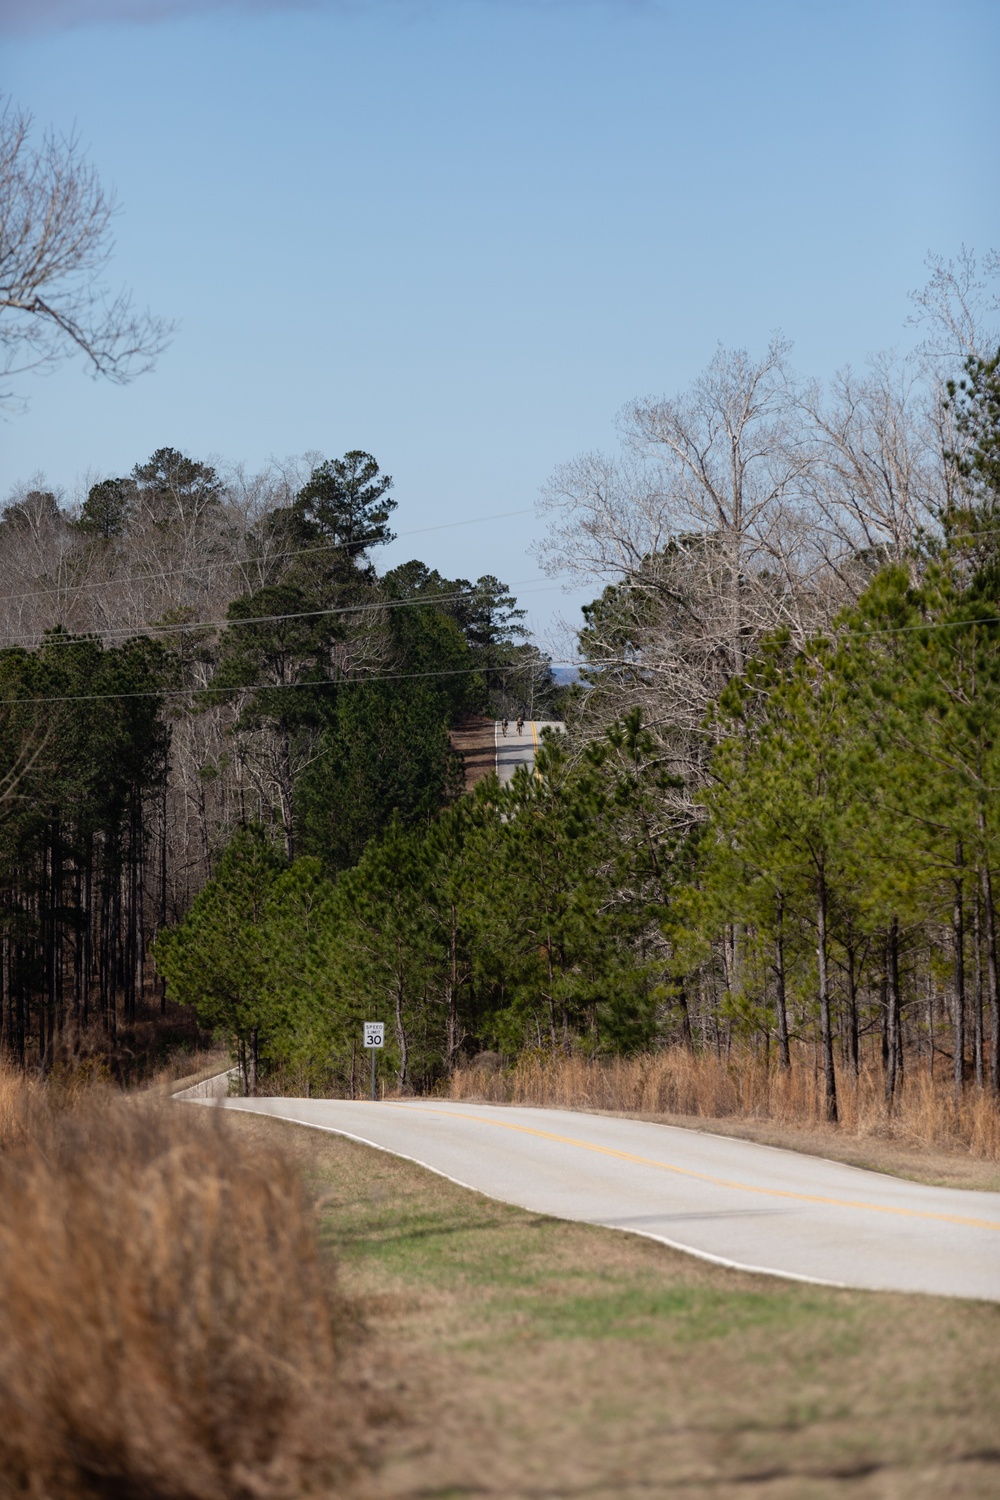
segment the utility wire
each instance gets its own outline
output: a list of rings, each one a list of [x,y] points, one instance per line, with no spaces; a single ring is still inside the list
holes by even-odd
[[[320,679],[278,684],[254,683],[240,685],[195,687],[127,692],[4,698],[0,699],[0,707],[30,704],[51,704],[154,699],[198,696],[207,693],[225,694],[233,696],[242,692],[276,692],[310,688],[328,688],[348,686],[363,686],[377,682],[398,682],[484,674],[484,667],[457,668],[411,673],[372,674],[357,678]],[[515,663],[488,668],[489,672],[515,672],[519,669]],[[547,666],[574,667],[591,665],[568,661],[547,662]]]
[[[82,702],[181,697],[211,693],[226,694],[256,691],[271,692],[379,682],[394,682],[482,674],[485,670],[515,672],[520,669],[517,663],[506,663],[495,668],[473,667],[410,673],[373,674],[358,678],[320,679],[278,684],[255,683],[232,686],[215,686],[210,684],[179,689],[164,689],[130,693],[105,693],[62,696],[0,698],[0,705]],[[857,636],[895,635],[909,632],[959,628],[981,625],[1000,625],[1000,615],[975,619],[837,632],[838,635]],[[549,659],[546,664],[551,667],[568,667],[596,672],[625,667],[641,672],[649,669],[642,661],[609,658],[602,660]],[[815,642],[822,638],[812,637]]]
[[[73,645],[89,639],[105,640],[111,637],[139,638],[155,632],[168,635],[179,632],[192,632],[202,630],[226,630],[237,626],[265,624],[344,615],[358,615],[370,611],[390,611],[402,608],[438,606],[465,600],[474,603],[485,595],[472,591],[458,590],[445,594],[418,596],[395,600],[373,600],[362,603],[316,610],[265,616],[194,622],[156,622],[128,627],[116,627],[105,630],[98,629],[48,637],[44,634],[31,641],[11,641],[0,650],[24,649],[32,650],[49,645]],[[515,581],[506,588],[522,588],[528,593],[543,592],[561,585],[566,579],[558,577],[550,584],[538,579]]]
[[[152,573],[127,576],[130,582],[158,581],[163,578],[209,571],[221,567],[236,569],[268,564],[275,561],[308,556],[356,547],[356,543],[332,542],[312,547],[268,554],[257,559],[246,559],[240,562],[226,564],[217,562],[195,563],[179,568],[167,569]],[[446,529],[451,529],[533,514],[535,508],[529,507],[513,511],[419,528],[395,534],[394,541]],[[67,584],[54,583],[50,588],[7,596],[10,601],[17,601],[39,597],[48,598],[54,593],[81,592],[85,589],[106,588],[113,579],[100,579],[89,583]]]

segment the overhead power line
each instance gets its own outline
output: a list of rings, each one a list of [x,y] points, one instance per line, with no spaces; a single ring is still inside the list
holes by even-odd
[[[244,685],[190,687],[177,689],[153,689],[145,691],[1,698],[0,707],[35,704],[54,704],[194,697],[212,693],[233,696],[241,692],[278,692],[304,689],[341,688],[345,686],[363,686],[378,682],[399,682],[483,674],[487,669],[480,667],[433,670],[415,673],[391,673],[373,674],[358,678],[316,679],[277,684],[251,683]],[[488,668],[491,673],[516,672],[519,664],[506,663]],[[546,661],[546,666],[573,667],[592,665],[567,661]]]
[[[345,550],[357,544],[344,542],[330,542],[311,547],[272,553],[227,564],[218,561],[190,564],[177,568],[160,570],[154,573],[128,575],[130,582],[155,582],[164,578],[206,572],[223,567],[235,570],[289,559]],[[395,540],[421,535],[446,529],[453,529],[526,515],[534,513],[533,506],[512,511],[419,528],[396,534]],[[105,588],[111,580],[99,579],[91,582],[75,583],[54,583],[48,588],[7,596],[12,602],[40,597],[49,598],[52,594],[79,593],[86,589]]]
[[[376,600],[315,610],[272,615],[207,621],[165,623],[161,622],[52,636],[43,633],[31,640],[11,640],[1,649],[34,650],[47,645],[73,645],[88,639],[106,640],[111,637],[134,639],[149,635],[170,635],[180,632],[227,630],[239,626],[267,624],[335,616],[355,616],[371,611],[391,611],[403,608],[440,606],[465,600],[474,603],[484,596],[472,585],[470,590],[457,590],[444,594],[418,596],[402,599]],[[557,575],[550,583],[537,579],[516,581],[504,587],[522,589],[525,593],[546,592],[569,580]]]

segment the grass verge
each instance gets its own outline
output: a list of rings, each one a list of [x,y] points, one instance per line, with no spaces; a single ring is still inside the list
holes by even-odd
[[[360,1303],[369,1329],[367,1359],[382,1390],[401,1418],[382,1427],[379,1493],[387,1500],[544,1500],[647,1500],[651,1496],[705,1496],[715,1500],[937,1500],[946,1496],[994,1498],[1000,1491],[996,1418],[1000,1384],[1000,1307],[933,1298],[831,1291],[726,1271],[635,1237],[531,1214],[466,1191],[414,1165],[342,1138],[243,1113],[236,1127],[254,1150],[279,1146],[300,1161],[317,1199],[323,1242],[337,1257],[345,1290]]]

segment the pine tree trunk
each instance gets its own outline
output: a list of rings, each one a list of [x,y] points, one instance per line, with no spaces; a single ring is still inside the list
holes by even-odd
[[[860,1035],[857,996],[857,980],[856,951],[852,942],[847,948],[848,1010],[848,1058],[855,1080],[859,1078],[860,1064]]]
[[[981,900],[981,891],[977,888],[975,897],[974,912],[975,979],[973,1027],[974,1073],[976,1086],[981,1089],[984,1082],[983,987]]]
[[[247,1053],[247,1092],[249,1097],[256,1097],[258,1076],[258,1031],[257,1027],[251,1027],[249,1034]]]
[[[785,963],[784,958],[783,927],[784,903],[783,893],[779,891],[777,896],[775,930],[775,954],[776,1006],[780,1067],[787,1072],[791,1067],[787,1015]]]
[[[832,1028],[831,1006],[828,975],[827,946],[827,895],[824,875],[821,869],[817,883],[817,956],[818,960],[821,1042],[824,1078],[825,1116],[830,1123],[838,1122],[838,1110]]]
[[[995,1096],[1000,1094],[1000,983],[998,977],[994,906],[993,905],[991,872],[985,864],[981,867],[980,876],[983,906],[990,1012],[990,1089]]]
[[[399,1056],[398,1083],[401,1090],[406,1088],[408,1080],[408,1039],[404,1021],[404,1006],[403,983],[402,977],[397,974],[395,990],[395,1024],[397,1043],[399,1050]]]
[[[164,765],[161,807],[160,874],[160,929],[165,929],[167,925],[168,899],[167,892],[168,852],[168,780],[169,764]],[[166,979],[160,975],[160,1004],[161,1014],[166,1012]]]
[[[965,1009],[964,919],[962,879],[960,873],[955,881],[952,919],[954,960],[954,1056],[953,1077],[954,1095],[956,1108],[960,1103],[964,1087]],[[961,872],[963,866],[963,854],[961,842],[956,847],[956,868]]]
[[[88,835],[86,848],[83,891],[82,940],[82,965],[81,1025],[85,1030],[89,1024],[90,1016],[90,990],[93,974],[94,922],[93,901],[93,837]]]
[[[888,967],[885,1009],[885,1097],[890,1113],[893,1107],[899,1082],[898,1074],[900,1009],[899,1003],[898,938],[898,919],[894,916],[890,928],[888,946]]]
[[[281,761],[281,772],[280,801],[286,856],[289,861],[294,860],[294,831],[291,738],[287,725],[282,724],[280,753]]]
[[[448,993],[447,1033],[446,1044],[446,1064],[449,1075],[454,1071],[458,1040],[457,995],[458,984],[457,939],[457,918],[455,902],[450,904],[450,959]]]
[[[685,987],[682,983],[678,996],[678,1003],[681,1014],[682,1042],[689,1052],[694,1052],[694,1043],[690,1015],[690,1010]]]

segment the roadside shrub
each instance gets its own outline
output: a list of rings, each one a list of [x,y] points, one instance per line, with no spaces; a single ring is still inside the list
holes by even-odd
[[[356,1328],[349,1305],[333,1292],[317,1250],[309,1207],[294,1168],[281,1155],[246,1149],[209,1110],[147,1101],[93,1099],[32,1124],[32,1139],[0,1156],[0,1496],[60,1500],[271,1500],[351,1490],[363,1464],[358,1436],[363,1415],[345,1374]]]

